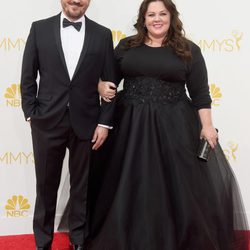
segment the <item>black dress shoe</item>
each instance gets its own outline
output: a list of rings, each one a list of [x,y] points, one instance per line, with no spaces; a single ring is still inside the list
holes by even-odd
[[[83,245],[73,245],[73,250],[84,250],[84,249]]]

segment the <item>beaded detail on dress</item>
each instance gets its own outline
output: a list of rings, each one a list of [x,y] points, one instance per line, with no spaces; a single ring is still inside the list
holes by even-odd
[[[155,103],[164,104],[175,103],[179,101],[187,98],[184,83],[174,82],[168,82],[157,78],[145,77],[141,76],[141,77],[126,78],[125,82],[124,80],[123,90],[120,97],[122,102],[133,102],[134,104]]]

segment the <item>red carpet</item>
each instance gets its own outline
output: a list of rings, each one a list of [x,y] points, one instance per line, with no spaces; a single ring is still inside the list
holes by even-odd
[[[35,248],[35,243],[33,235],[18,235],[16,236],[0,236],[0,250],[34,250]],[[69,241],[67,233],[55,233],[54,239],[53,241],[52,250],[69,250]],[[250,250],[250,246],[249,249]]]
[[[35,250],[35,241],[33,235],[18,235],[16,236],[1,236],[0,239],[0,250]],[[53,241],[52,250],[69,250],[69,242],[68,235],[65,233],[55,233],[54,239]]]

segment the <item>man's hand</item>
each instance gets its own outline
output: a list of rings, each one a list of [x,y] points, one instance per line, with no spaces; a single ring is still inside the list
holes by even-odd
[[[106,139],[108,135],[108,130],[110,129],[99,126],[97,126],[94,133],[92,140],[92,144],[93,142],[94,144],[92,147],[93,150],[97,150],[104,142]]]
[[[98,91],[100,96],[107,102],[111,102],[111,99],[115,97],[116,93],[116,86],[113,82],[103,81],[100,80],[98,86]]]

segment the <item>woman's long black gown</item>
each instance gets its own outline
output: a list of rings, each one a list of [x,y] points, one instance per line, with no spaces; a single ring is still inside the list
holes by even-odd
[[[123,45],[126,40],[122,40],[115,50],[116,58],[120,70],[119,74],[124,80],[123,90],[119,93],[116,102],[116,106],[114,128],[102,149],[97,153],[95,162],[91,175],[90,196],[91,231],[92,241],[90,245],[90,250],[244,250],[248,249],[248,236],[242,230],[248,230],[240,195],[234,175],[219,145],[211,154],[208,162],[200,161],[196,155],[200,132],[200,123],[197,110],[203,108],[210,108],[211,101],[210,97],[205,63],[198,46],[192,44],[192,58],[191,62],[186,62],[177,57],[170,47],[163,47],[155,48],[144,45],[124,51]],[[188,90],[190,98],[186,96],[185,85]]]

